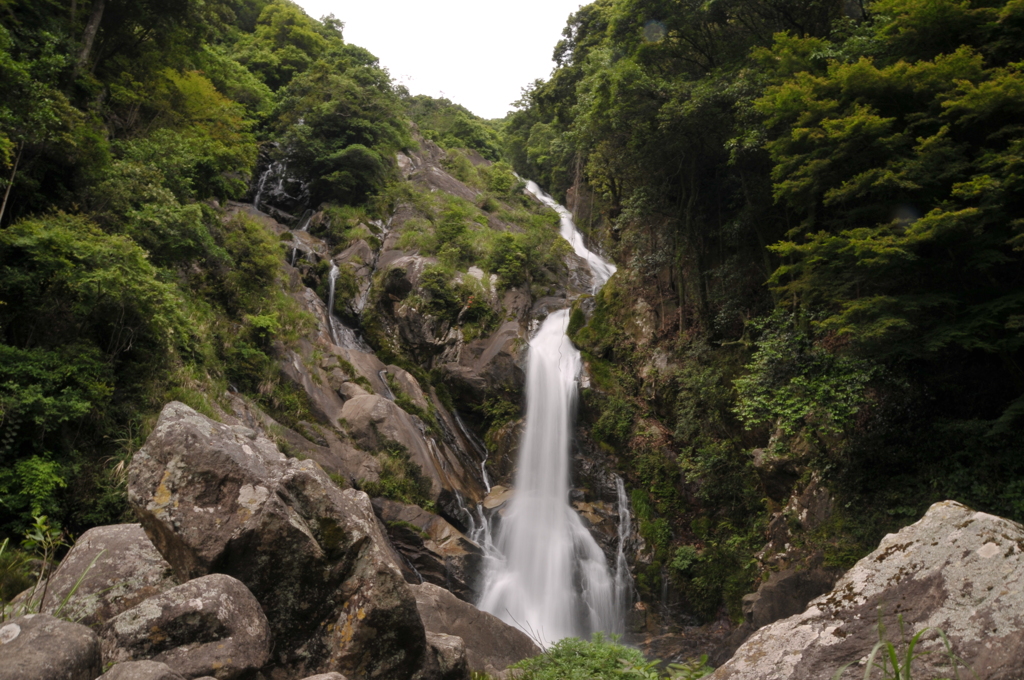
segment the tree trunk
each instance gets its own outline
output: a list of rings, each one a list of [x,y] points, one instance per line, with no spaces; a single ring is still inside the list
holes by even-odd
[[[106,0],[95,0],[92,12],[83,34],[81,49],[76,64],[74,71],[74,77],[78,76],[86,66],[101,22]]]
[[[11,176],[4,194],[2,204],[0,204],[0,226],[2,222],[9,196],[24,147],[24,142],[20,142],[19,148],[12,171]]]

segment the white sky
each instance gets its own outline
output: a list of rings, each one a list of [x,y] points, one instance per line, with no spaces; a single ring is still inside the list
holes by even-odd
[[[310,16],[317,19],[332,13],[345,24],[344,35],[346,42],[363,47],[375,55],[397,83],[404,84],[411,93],[448,98],[484,118],[502,118],[512,109],[511,103],[520,98],[521,89],[538,78],[547,79],[554,67],[552,53],[569,16],[589,0],[521,0],[517,2],[497,2],[493,0],[366,0],[355,2],[348,0],[296,0]]]

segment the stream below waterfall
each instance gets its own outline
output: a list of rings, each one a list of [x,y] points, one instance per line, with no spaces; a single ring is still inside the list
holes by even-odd
[[[613,574],[601,549],[569,503],[571,450],[577,398],[577,383],[582,367],[581,356],[566,334],[570,311],[565,309],[550,313],[530,342],[527,366],[525,431],[521,439],[514,494],[488,552],[484,589],[478,606],[547,645],[569,636],[588,638],[592,632],[621,633],[631,585],[628,572],[618,563]],[[577,254],[591,265],[595,293],[617,268],[586,248],[569,211],[529,181],[526,190],[560,214],[561,232]]]

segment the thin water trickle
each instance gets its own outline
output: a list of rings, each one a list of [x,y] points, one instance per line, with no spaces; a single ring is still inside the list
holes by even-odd
[[[615,474],[619,522],[618,527],[618,539],[615,574],[615,586],[616,602],[620,611],[624,612],[631,608],[634,590],[632,575],[630,574],[626,557],[625,545],[632,531],[629,501],[622,478]]]
[[[334,314],[334,306],[336,283],[339,272],[337,264],[332,260],[329,275],[329,291],[327,307],[328,326],[332,342],[337,346],[348,349],[353,349],[368,353],[374,352],[359,335],[356,331],[350,328],[337,319]]]
[[[548,645],[568,636],[588,637],[594,631],[617,633],[623,630],[624,615],[616,585],[603,552],[568,502],[572,423],[575,417],[578,378],[582,367],[580,355],[566,334],[570,310],[564,309],[548,315],[531,341],[528,358],[526,393],[527,409],[525,430],[521,441],[514,495],[497,534],[494,559],[489,559],[484,590],[479,606]],[[562,216],[562,233],[580,257],[587,260],[594,274],[594,289],[599,289],[615,271],[615,267],[587,249],[568,212],[530,181],[526,189]]]
[[[273,165],[271,164],[262,174],[259,181],[257,191],[253,203],[255,210],[259,211],[262,197],[264,189],[267,179],[273,171]]]
[[[491,485],[487,471],[486,466],[488,458],[488,453],[486,447],[472,431],[467,428],[458,412],[453,409],[452,412],[453,417],[463,436],[470,444],[480,458],[480,464],[482,479],[484,485],[487,493],[491,492]]]

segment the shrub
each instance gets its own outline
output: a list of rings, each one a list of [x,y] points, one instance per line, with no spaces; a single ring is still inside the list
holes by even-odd
[[[648,663],[639,650],[618,644],[614,638],[606,640],[601,633],[595,633],[590,642],[576,638],[566,638],[558,642],[543,654],[514,664],[511,668],[521,671],[514,676],[519,680],[622,680],[624,666],[644,666]]]

